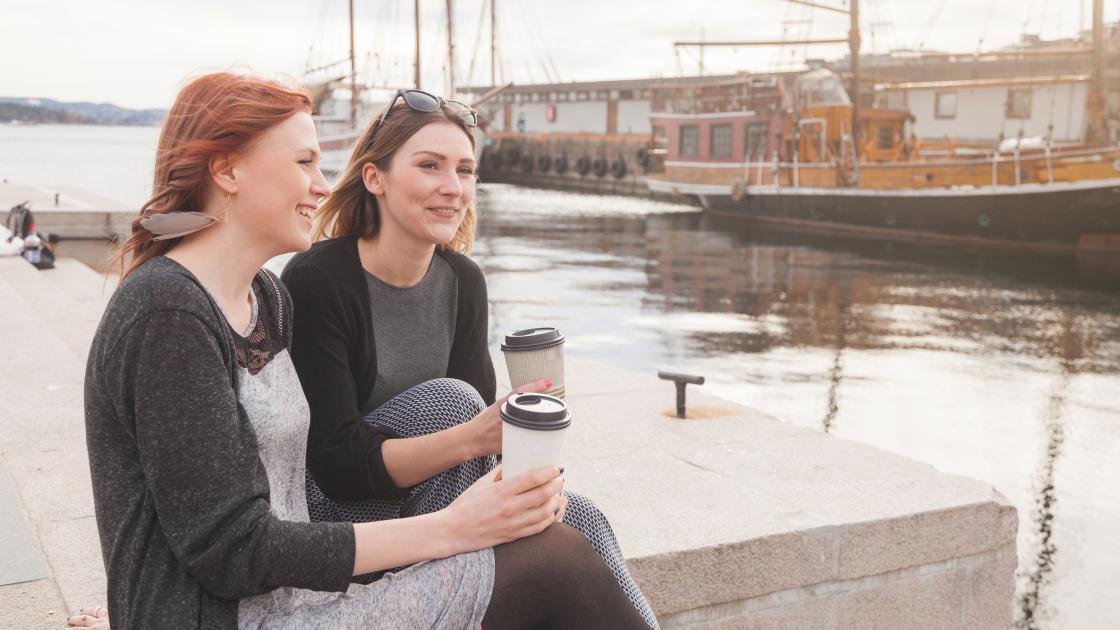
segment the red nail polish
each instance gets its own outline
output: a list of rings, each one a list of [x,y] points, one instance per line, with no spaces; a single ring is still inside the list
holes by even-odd
[[[552,381],[550,380],[546,380],[546,387],[551,388],[552,386]]]

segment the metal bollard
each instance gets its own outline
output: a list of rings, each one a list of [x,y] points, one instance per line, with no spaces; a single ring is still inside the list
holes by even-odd
[[[658,375],[660,379],[673,381],[676,387],[676,396],[677,418],[686,418],[686,397],[685,390],[688,384],[702,385],[706,381],[703,376],[685,374],[662,371],[658,371]]]

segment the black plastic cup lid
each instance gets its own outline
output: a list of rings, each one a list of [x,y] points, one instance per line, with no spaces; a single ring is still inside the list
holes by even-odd
[[[539,327],[519,330],[506,335],[505,340],[501,347],[502,351],[519,351],[543,349],[564,343],[565,339],[558,329],[553,327]]]
[[[503,404],[500,410],[500,415],[503,420],[515,426],[531,430],[550,431],[563,429],[571,425],[571,415],[564,401],[558,398],[544,394],[528,393],[514,394]]]

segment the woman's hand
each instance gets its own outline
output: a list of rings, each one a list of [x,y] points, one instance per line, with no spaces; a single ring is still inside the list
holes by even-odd
[[[507,480],[501,478],[500,466],[473,484],[445,509],[454,541],[454,553],[462,553],[495,546],[541,532],[562,516],[564,480],[558,467],[548,466],[535,469]]]
[[[499,413],[502,404],[512,395],[519,393],[542,393],[548,390],[552,384],[550,380],[542,379],[521,386],[498,400],[472,419],[463,425],[467,436],[466,452],[464,461],[501,452],[502,435],[501,428],[502,424]]]

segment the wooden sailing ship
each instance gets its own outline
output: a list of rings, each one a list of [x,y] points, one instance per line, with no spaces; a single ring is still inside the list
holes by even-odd
[[[744,80],[734,98],[700,100],[689,105],[656,103],[651,119],[656,134],[663,137],[666,152],[663,172],[647,175],[650,191],[689,196],[709,210],[799,229],[1043,251],[1120,251],[1120,148],[1109,141],[1102,115],[1103,48],[1100,0],[1094,2],[1095,76],[1091,77],[1086,140],[1081,146],[1058,146],[1049,141],[1023,142],[1016,138],[984,151],[922,145],[912,133],[913,116],[905,109],[860,107],[859,98],[853,101],[840,78],[824,68],[808,72],[787,84],[753,86]],[[858,0],[851,1],[850,59],[853,85],[859,85]]]

